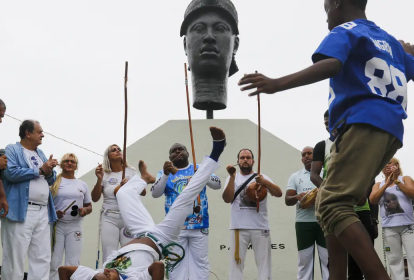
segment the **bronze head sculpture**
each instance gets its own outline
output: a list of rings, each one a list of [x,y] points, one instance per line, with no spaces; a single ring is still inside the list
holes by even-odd
[[[229,0],[193,0],[189,5],[185,13],[184,20],[181,27],[180,35],[184,36],[184,46],[185,52],[188,58],[189,69],[192,74],[193,102],[193,107],[200,110],[207,110],[207,118],[212,118],[213,110],[224,110],[227,106],[227,79],[239,70],[235,61],[235,56],[239,46],[238,15],[233,3]]]

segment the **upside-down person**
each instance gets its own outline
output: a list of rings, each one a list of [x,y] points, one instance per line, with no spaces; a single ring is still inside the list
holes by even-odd
[[[316,202],[317,219],[325,233],[330,261],[332,257],[344,258],[350,253],[367,279],[383,280],[390,279],[374,248],[369,236],[354,210],[354,206],[365,196],[371,187],[371,183],[402,145],[404,132],[403,119],[407,119],[407,81],[414,80],[414,48],[409,44],[396,39],[367,18],[365,11],[368,0],[324,0],[329,32],[312,57],[314,64],[307,68],[294,74],[277,79],[271,79],[259,74],[244,75],[239,85],[247,85],[241,90],[254,89],[253,96],[262,93],[274,93],[322,81],[330,78],[329,119],[330,133],[335,139],[326,177],[319,190]],[[346,269],[342,269],[338,266],[330,265],[330,279],[346,279]]]
[[[164,264],[158,261],[165,258],[168,270],[172,270],[185,255],[184,250],[181,255],[172,253],[177,245],[176,242],[181,231],[182,226],[188,214],[192,209],[194,201],[212,175],[219,167],[218,159],[224,148],[226,142],[224,133],[220,128],[210,127],[211,134],[213,139],[213,148],[210,156],[205,158],[201,166],[197,171],[187,186],[174,202],[170,210],[161,223],[155,224],[142,202],[140,196],[135,195],[142,191],[148,183],[153,182],[154,178],[148,172],[145,163],[141,161],[139,165],[140,177],[136,175],[121,187],[116,195],[120,211],[127,227],[128,227],[135,238],[125,246],[110,255],[106,260],[103,266],[103,270],[97,271],[81,266],[63,266],[59,268],[60,280],[74,279],[79,280],[107,279],[112,280],[126,279],[131,280],[164,280]]]

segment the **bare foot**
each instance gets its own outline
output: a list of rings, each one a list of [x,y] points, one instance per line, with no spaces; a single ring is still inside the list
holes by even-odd
[[[225,140],[225,134],[223,130],[219,128],[215,127],[210,127],[210,129],[213,140],[217,141],[224,140]]]
[[[155,177],[152,176],[147,170],[147,166],[144,161],[140,160],[138,166],[139,170],[141,174],[141,178],[148,184],[153,183],[156,181]]]

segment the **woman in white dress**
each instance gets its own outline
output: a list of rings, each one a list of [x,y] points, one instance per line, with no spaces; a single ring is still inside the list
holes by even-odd
[[[386,179],[380,183],[376,183],[373,188],[370,198],[371,203],[375,204],[379,203],[382,222],[382,227],[384,231],[385,250],[391,273],[392,280],[405,280],[405,275],[403,249],[404,248],[406,253],[410,280],[414,280],[414,220],[412,199],[414,199],[414,180],[409,176],[403,176],[403,174],[400,163],[397,158],[392,158],[382,171]]]
[[[129,166],[126,160],[124,161],[121,149],[117,145],[113,144],[108,147],[105,151],[103,160],[103,164],[99,164],[95,171],[97,181],[91,193],[92,201],[95,202],[99,201],[103,194],[103,202],[100,219],[102,251],[103,259],[104,261],[114,250],[118,250],[119,245],[123,246],[132,240],[133,237],[125,226],[125,224],[122,218],[114,192],[115,188],[122,185],[135,175],[139,174],[135,169]],[[125,178],[122,182],[122,171],[125,164]],[[141,195],[145,195],[145,188]]]
[[[75,178],[75,172],[78,166],[78,160],[75,154],[69,153],[63,156],[60,162],[60,166],[63,170],[57,177],[55,182],[51,187],[51,191],[58,219],[53,226],[52,239],[52,244],[53,248],[50,269],[50,280],[59,280],[58,272],[58,268],[62,265],[63,255],[65,251],[65,266],[75,266],[80,264],[80,260],[82,249],[82,221],[84,217],[92,212],[91,198],[87,184],[80,180]]]

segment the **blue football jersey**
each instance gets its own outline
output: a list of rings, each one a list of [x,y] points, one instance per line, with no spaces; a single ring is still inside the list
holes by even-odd
[[[187,168],[179,169],[175,175],[170,174],[168,178],[167,184],[164,192],[165,198],[165,210],[167,214],[170,208],[175,200],[184,189],[187,185],[188,180],[194,175],[194,165],[190,164]],[[185,222],[184,221],[183,229],[198,229],[209,228],[209,224],[208,203],[206,192],[206,187],[204,187],[199,196],[200,199],[196,199],[194,203],[195,206],[200,206],[200,212],[198,213],[193,212],[188,215]],[[211,180],[220,181],[220,180],[214,173],[211,177]],[[157,180],[164,174],[162,169],[157,175]],[[197,163],[197,169],[200,167]]]
[[[341,61],[343,66],[342,71],[336,76],[330,79],[329,109],[330,117],[329,123],[332,136],[336,137],[336,133],[343,124],[363,123],[371,125],[383,130],[393,135],[402,142],[404,129],[402,120],[407,118],[407,81],[414,79],[414,57],[405,52],[400,42],[372,22],[364,19],[357,20],[337,26],[326,37],[312,57],[314,63],[328,57],[335,58]]]

